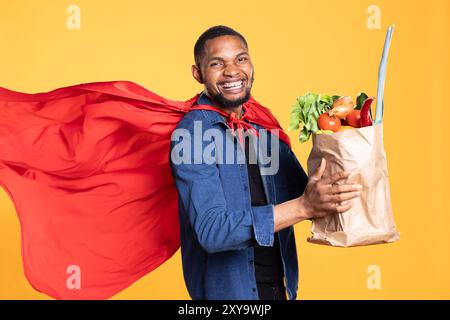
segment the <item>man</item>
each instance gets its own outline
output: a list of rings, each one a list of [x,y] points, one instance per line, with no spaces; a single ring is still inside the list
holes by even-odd
[[[261,126],[253,125],[246,136],[246,144],[237,143],[233,122],[227,121],[227,117],[245,119],[245,105],[249,99],[254,77],[254,70],[245,38],[233,29],[223,26],[217,26],[209,29],[202,34],[195,45],[195,63],[192,67],[192,73],[195,79],[205,87],[197,101],[198,105],[209,105],[218,110],[193,110],[187,113],[177,126],[172,136],[170,163],[178,192],[182,258],[184,277],[189,293],[193,299],[286,299],[286,290],[290,300],[296,299],[298,284],[298,268],[293,225],[304,220],[347,211],[352,207],[352,199],[359,195],[360,186],[344,183],[350,173],[340,172],[330,177],[323,177],[326,164],[325,160],[309,180],[289,146],[270,132],[266,135],[270,143],[258,143],[262,137],[255,136],[255,130],[265,133]],[[260,161],[249,161],[262,153],[269,154],[276,164],[276,170],[267,170]],[[233,155],[233,162],[217,160],[225,155]],[[181,142],[189,147],[181,152],[179,146]],[[245,165],[234,159],[245,156]],[[224,146],[224,142],[233,141],[232,147]],[[203,152],[212,145],[215,152]],[[205,141],[205,135],[210,135],[211,139]]]

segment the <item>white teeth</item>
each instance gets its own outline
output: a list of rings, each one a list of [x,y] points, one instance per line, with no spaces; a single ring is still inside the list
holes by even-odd
[[[242,87],[243,83],[243,81],[241,80],[239,81],[238,81],[230,83],[226,83],[222,85],[225,88],[238,88]]]

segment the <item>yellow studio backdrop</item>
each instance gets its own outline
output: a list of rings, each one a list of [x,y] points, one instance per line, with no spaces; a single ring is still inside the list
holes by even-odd
[[[199,35],[211,25],[224,24],[237,29],[247,38],[255,67],[256,77],[253,94],[258,101],[271,109],[283,127],[287,128],[291,107],[296,97],[309,91],[323,93],[356,95],[360,90],[376,96],[377,72],[386,30],[391,23],[396,23],[389,59],[385,95],[384,140],[389,166],[393,212],[402,239],[397,243],[344,249],[306,243],[311,222],[303,222],[295,226],[300,272],[298,299],[450,299],[450,203],[449,199],[450,161],[449,89],[450,83],[450,0],[411,1],[363,0],[228,1],[224,4],[210,1],[70,0],[0,0],[0,86],[17,91],[34,93],[85,82],[120,80],[133,81],[167,98],[186,100],[202,89],[191,76],[190,69],[193,62],[193,46]],[[4,190],[0,188],[0,299],[49,299],[36,291],[25,280],[22,268],[19,223],[12,203]],[[118,299],[190,299],[183,280],[180,250],[169,261],[114,297]],[[289,132],[295,152],[304,168],[312,143],[300,144],[297,138],[298,132]]]

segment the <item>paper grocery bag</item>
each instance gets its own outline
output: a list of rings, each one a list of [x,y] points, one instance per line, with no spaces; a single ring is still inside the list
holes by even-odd
[[[360,197],[355,199],[353,207],[345,213],[330,215],[325,217],[312,220],[311,236],[307,241],[328,245],[346,247],[393,242],[399,239],[392,213],[388,170],[386,157],[383,144],[383,130],[382,124],[376,124],[372,126],[342,131],[332,134],[313,134],[313,147],[308,159],[308,175],[311,176],[318,168],[323,157],[328,161],[324,175],[331,175],[340,171],[352,172],[347,181],[353,183],[361,184],[363,188]]]

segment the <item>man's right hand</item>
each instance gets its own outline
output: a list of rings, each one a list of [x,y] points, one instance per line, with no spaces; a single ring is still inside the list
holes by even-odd
[[[345,182],[341,184],[336,184],[339,182],[347,179],[350,174],[349,172],[342,171],[328,177],[323,177],[326,166],[326,160],[323,158],[319,167],[316,171],[310,178],[303,194],[300,198],[302,203],[303,210],[306,215],[307,219],[316,218],[320,218],[332,214],[347,212],[353,205],[353,200],[359,196],[362,189],[362,186],[358,184],[346,184]]]

